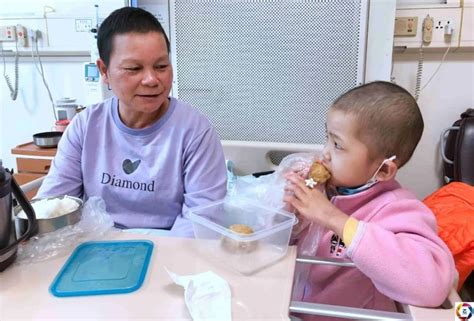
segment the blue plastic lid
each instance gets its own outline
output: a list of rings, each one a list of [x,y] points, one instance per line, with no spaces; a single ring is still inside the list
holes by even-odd
[[[85,242],[76,248],[53,281],[49,290],[55,296],[60,297],[125,293],[133,292],[141,287],[145,277],[153,249],[153,243],[147,240],[129,240],[125,241]]]

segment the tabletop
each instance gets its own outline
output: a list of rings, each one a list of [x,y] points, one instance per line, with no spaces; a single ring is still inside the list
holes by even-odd
[[[179,275],[188,275],[211,271],[216,273],[228,282],[232,293],[232,320],[288,320],[288,310],[290,302],[293,277],[295,267],[296,247],[289,247],[286,255],[274,264],[250,276],[245,276],[233,271],[224,265],[197,254],[202,241],[194,239],[174,238],[135,234],[119,232],[108,239],[123,240],[146,239],[155,243],[149,267],[143,285],[135,292],[124,294],[102,295],[58,298],[49,293],[49,287],[69,255],[38,263],[17,265],[11,266],[0,274],[0,321],[21,320],[106,320],[192,320],[184,302],[184,288],[173,283],[165,268]]]

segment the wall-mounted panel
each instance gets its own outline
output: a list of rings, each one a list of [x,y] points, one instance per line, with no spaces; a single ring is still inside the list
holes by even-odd
[[[103,0],[99,1],[91,0],[78,1],[68,0],[47,1],[43,0],[17,0],[15,1],[2,1],[0,13],[0,32],[2,27],[13,26],[26,34],[25,41],[3,41],[0,33],[0,45],[4,50],[13,52],[17,50],[22,53],[29,55],[35,47],[35,39],[37,39],[38,50],[43,54],[47,52],[82,55],[88,54],[95,45],[95,37],[90,31],[110,13],[117,8],[123,7],[129,1],[121,0]]]
[[[459,8],[441,8],[419,9],[398,9],[396,12],[396,18],[417,18],[416,29],[416,35],[412,36],[408,35],[400,36],[395,35],[394,41],[394,45],[399,47],[414,48],[419,48],[423,44],[423,48],[446,48],[450,47],[454,49],[458,47],[458,43],[461,25],[461,16],[462,10]],[[423,20],[428,16],[433,19],[432,36],[431,41],[423,43],[422,39],[423,35]],[[451,35],[447,35],[446,28],[452,28]]]
[[[171,7],[171,36],[174,47],[176,76],[175,93],[178,97],[193,104],[210,118],[223,140],[312,144],[321,144],[325,142],[325,119],[327,110],[334,99],[347,90],[363,82],[365,55],[367,12],[367,1],[285,1],[175,0]]]

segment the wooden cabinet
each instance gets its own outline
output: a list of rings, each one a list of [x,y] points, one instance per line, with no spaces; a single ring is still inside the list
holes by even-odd
[[[14,176],[20,186],[47,174],[50,168],[52,160],[56,154],[57,148],[39,148],[31,142],[28,143],[22,144],[17,146],[11,150],[12,155],[16,156],[17,172]],[[38,189],[27,192],[27,197],[30,199],[36,195]]]

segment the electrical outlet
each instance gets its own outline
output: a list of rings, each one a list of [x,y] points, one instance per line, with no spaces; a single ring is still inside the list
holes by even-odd
[[[27,45],[27,34],[26,28],[21,25],[17,25],[16,27],[17,43],[19,47],[26,47]]]
[[[92,28],[92,20],[90,19],[75,19],[75,26],[76,32],[90,32]]]
[[[415,17],[396,17],[395,20],[395,27],[394,36],[416,36],[417,32],[418,21],[418,17],[414,16]]]
[[[9,25],[7,26],[0,26],[0,42],[15,41],[16,41],[17,34],[16,33],[16,27],[13,25]]]
[[[434,25],[434,31],[437,32],[444,33],[444,29],[445,29],[447,25],[451,24],[451,21],[453,20],[447,19],[436,19]]]
[[[434,32],[441,34],[449,35],[452,34],[453,30],[453,19],[446,18],[444,19],[438,19],[435,21],[434,28]]]

